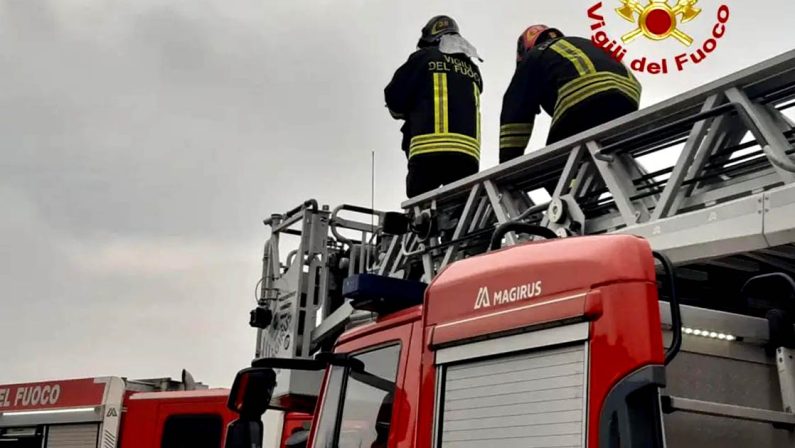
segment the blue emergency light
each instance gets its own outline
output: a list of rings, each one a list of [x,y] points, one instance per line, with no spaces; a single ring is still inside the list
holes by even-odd
[[[343,283],[343,296],[351,299],[351,305],[354,309],[374,312],[381,315],[391,313],[417,305],[422,304],[427,283],[401,279],[371,274],[358,274],[345,279]]]

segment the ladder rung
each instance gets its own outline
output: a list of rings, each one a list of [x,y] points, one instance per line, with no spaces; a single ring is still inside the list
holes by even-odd
[[[697,400],[671,396],[663,396],[666,410],[667,413],[678,411],[706,415],[722,417],[773,424],[779,426],[784,426],[795,427],[795,414],[784,412],[727,404]]]

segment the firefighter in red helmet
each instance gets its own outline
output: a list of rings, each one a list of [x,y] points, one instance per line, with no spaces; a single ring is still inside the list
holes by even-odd
[[[542,25],[533,25],[525,30],[518,39],[515,74],[503,98],[500,122],[500,164],[523,155],[532,134],[535,116],[542,109],[553,118],[548,136],[547,144],[553,143],[635,111],[639,108],[641,86],[629,68],[587,39],[564,36],[560,30]]]
[[[402,147],[408,161],[408,174],[406,180],[406,193],[408,197],[413,197],[478,172],[480,155],[480,96],[483,90],[482,77],[474,59],[481,60],[474,47],[461,36],[458,25],[450,16],[441,15],[431,18],[423,28],[416,50],[396,72],[384,91],[386,104],[393,118],[405,121],[401,129],[403,134]]]

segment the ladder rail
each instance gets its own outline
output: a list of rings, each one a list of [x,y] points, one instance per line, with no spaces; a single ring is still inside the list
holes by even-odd
[[[765,221],[770,208],[751,204],[770,202],[765,192],[795,184],[795,162],[790,157],[795,134],[791,120],[780,112],[795,104],[795,54],[794,50],[648,108],[636,112],[402,203],[409,216],[427,212],[445,222],[452,222],[463,210],[471,214],[471,205],[484,200],[490,207],[489,213],[477,219],[481,227],[466,229],[471,217],[464,215],[454,230],[454,240],[476,238],[480,231],[515,220],[548,227],[562,236],[622,232],[643,235],[662,248],[680,251],[675,257],[678,263],[704,261],[698,250],[705,248],[711,258],[773,247],[766,242]],[[476,253],[465,250],[458,254],[454,246],[448,246],[435,234],[414,255],[421,255],[428,279],[451,262]],[[536,189],[545,189],[551,198],[547,210],[527,198]],[[699,228],[680,247],[665,239],[682,236],[684,223]],[[664,166],[650,173],[643,164],[664,157]],[[729,239],[714,245],[710,232]],[[507,234],[509,245],[522,240],[515,235]],[[777,225],[795,229],[795,217],[792,221]],[[777,197],[788,197],[790,189],[784,189]],[[400,266],[391,266],[387,272],[400,272]],[[784,211],[789,209],[786,201],[778,201]]]

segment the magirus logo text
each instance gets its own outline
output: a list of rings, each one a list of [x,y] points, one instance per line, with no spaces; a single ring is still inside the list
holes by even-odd
[[[495,290],[492,295],[487,286],[480,287],[474,305],[474,310],[525,300],[542,295],[542,281],[539,281],[518,285],[511,288]]]

